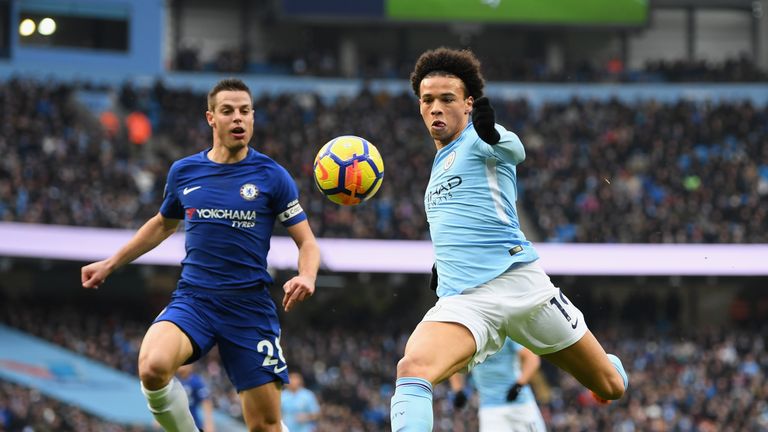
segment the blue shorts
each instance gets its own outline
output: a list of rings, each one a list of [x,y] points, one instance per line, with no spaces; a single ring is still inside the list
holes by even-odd
[[[174,323],[190,338],[194,351],[187,363],[195,362],[217,344],[224,367],[232,383],[239,392],[278,380],[288,383],[287,367],[280,344],[280,327],[275,304],[268,289],[246,290],[209,290],[193,288],[183,288],[174,291],[170,303],[158,316],[154,322],[167,321]]]

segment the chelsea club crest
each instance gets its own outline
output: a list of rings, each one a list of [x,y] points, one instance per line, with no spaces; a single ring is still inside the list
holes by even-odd
[[[259,193],[259,189],[255,185],[250,183],[245,183],[247,184],[242,185],[240,189],[240,194],[242,198],[249,201],[253,200],[257,197]]]

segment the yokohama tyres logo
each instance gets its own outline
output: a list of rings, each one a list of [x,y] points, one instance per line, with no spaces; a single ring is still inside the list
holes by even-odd
[[[237,228],[251,228],[255,226],[257,217],[256,211],[252,210],[215,209],[202,209],[188,208],[186,210],[187,218],[192,220],[194,215],[198,219],[220,219],[227,220],[232,222],[231,226]]]

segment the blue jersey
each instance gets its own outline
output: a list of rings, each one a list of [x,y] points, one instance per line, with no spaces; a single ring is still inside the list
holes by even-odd
[[[499,143],[492,146],[482,141],[470,122],[456,140],[437,151],[425,195],[425,208],[433,243],[439,283],[437,293],[440,297],[458,294],[465,290],[490,281],[506,271],[512,264],[531,262],[537,259],[538,255],[520,229],[516,206],[517,195],[516,184],[516,165],[524,160],[525,154],[522,144],[516,135],[497,125],[501,138]]]
[[[267,255],[276,218],[285,226],[291,226],[307,218],[298,202],[298,192],[294,182],[286,170],[267,156],[249,147],[247,156],[240,162],[229,164],[219,164],[208,159],[206,150],[175,162],[169,171],[164,198],[160,211],[165,218],[185,219],[186,255],[182,262],[182,271],[178,288],[188,287],[210,289],[246,289],[270,285],[273,281],[267,271]]]
[[[516,383],[521,371],[519,354],[522,346],[508,338],[501,350],[490,356],[482,363],[472,369],[471,376],[479,393],[480,407],[487,407],[503,405],[510,403],[518,404],[535,403],[535,398],[529,386],[525,385],[514,402],[506,402],[506,396],[510,387]]]
[[[210,393],[201,376],[193,373],[184,378],[178,377],[186,392],[188,397],[190,410],[194,419],[196,425],[200,428],[204,427],[202,420],[201,406],[202,402],[210,398]]]
[[[305,388],[301,388],[295,392],[288,390],[282,391],[281,404],[281,409],[283,420],[289,431],[294,432],[311,432],[315,430],[315,422],[299,422],[296,416],[311,414],[316,414],[320,412],[320,408],[316,398],[312,392]]]

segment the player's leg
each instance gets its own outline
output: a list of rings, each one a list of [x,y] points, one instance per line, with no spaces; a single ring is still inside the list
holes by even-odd
[[[432,430],[433,420],[432,395],[432,386],[446,379],[456,372],[465,368],[476,351],[476,343],[473,334],[463,325],[451,322],[422,321],[416,328],[407,342],[404,357],[398,362],[396,389],[391,401],[391,424],[393,432],[427,432]]]
[[[586,387],[602,399],[613,400],[622,396],[628,384],[623,367],[615,356],[609,357],[587,327],[582,313],[559,289],[554,286],[546,274],[537,263],[531,263],[501,276],[499,280],[505,280],[508,286],[515,286],[518,292],[526,295],[530,302],[521,301],[525,313],[510,313],[510,318],[505,326],[509,336],[572,375]],[[500,304],[515,303],[501,300],[503,295],[500,291]]]
[[[239,394],[241,401],[243,416],[249,431],[268,432],[280,432],[284,431],[281,420],[281,383],[278,381],[273,381],[254,388],[242,391]]]
[[[499,405],[501,406],[481,407],[478,411],[479,432],[489,432],[510,431],[514,430],[506,414],[509,409],[509,405]]]
[[[156,390],[168,384],[178,368],[193,355],[193,346],[186,334],[179,329],[173,322],[161,321],[153,324],[146,333],[139,352],[139,375],[143,384],[147,389]]]
[[[520,403],[510,403],[498,406],[486,407],[481,407],[479,414],[479,432],[496,432],[500,431],[519,432],[546,432],[546,427],[540,411],[534,400]]]
[[[587,331],[581,339],[572,345],[557,352],[541,356],[570,374],[599,397],[606,400],[613,400],[621,398],[628,385],[628,380],[622,364],[617,357],[608,355],[591,332]]]
[[[148,402],[148,406],[155,418],[166,431],[173,432],[188,432],[198,430],[189,409],[189,402],[185,390],[178,380],[174,378],[175,370],[193,354],[193,347],[189,339],[174,323],[163,321],[154,323],[147,332],[141,345],[139,357],[139,374],[141,381],[141,388]]]
[[[219,311],[216,316],[217,341],[222,363],[232,383],[240,396],[244,419],[250,431],[282,432],[280,403],[282,384],[288,382],[288,369],[280,343],[280,328],[276,308],[268,290],[258,290],[223,296],[218,296],[215,300]]]

